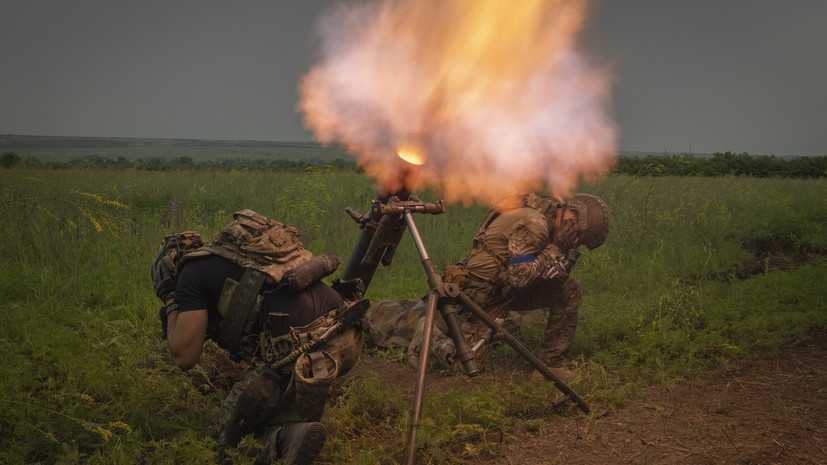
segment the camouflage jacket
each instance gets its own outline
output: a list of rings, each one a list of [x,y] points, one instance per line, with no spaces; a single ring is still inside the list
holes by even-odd
[[[495,217],[487,226],[482,227],[475,238],[473,249],[465,264],[473,281],[490,284],[505,297],[509,297],[512,293],[528,287],[541,277],[553,259],[561,253],[558,247],[552,244],[552,233],[549,229],[548,221],[541,211],[530,207],[523,207],[504,212]]]

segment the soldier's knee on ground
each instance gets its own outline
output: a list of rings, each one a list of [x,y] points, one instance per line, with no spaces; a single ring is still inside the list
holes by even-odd
[[[268,425],[269,421],[275,413],[283,388],[282,377],[275,371],[266,366],[254,377],[240,394],[231,418],[225,425],[224,432],[225,439],[228,445],[235,447],[243,436],[255,432]]]
[[[411,341],[425,313],[425,305],[421,299],[400,301],[384,300],[372,304],[368,310],[366,315],[372,340],[379,347],[399,346],[406,347]]]

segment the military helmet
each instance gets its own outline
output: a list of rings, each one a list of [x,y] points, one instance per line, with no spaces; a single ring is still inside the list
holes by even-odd
[[[529,194],[523,199],[523,204],[538,211],[545,216],[549,223],[553,222],[558,208],[565,204],[564,203],[563,199],[557,195],[553,195],[549,197],[543,197],[533,194]]]
[[[576,213],[579,227],[579,235],[581,243],[585,245],[591,250],[601,245],[605,240],[608,234],[609,228],[609,211],[607,206],[603,200],[594,195],[578,193],[567,203],[567,208]]]

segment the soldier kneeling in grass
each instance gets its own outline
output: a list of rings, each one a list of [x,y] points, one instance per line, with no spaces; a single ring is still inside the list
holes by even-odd
[[[605,203],[595,195],[577,194],[568,203],[558,196],[544,197],[528,194],[506,198],[493,207],[484,218],[475,236],[470,254],[456,265],[447,267],[443,276],[443,282],[459,284],[463,291],[491,317],[518,321],[522,312],[543,309],[548,312],[544,338],[537,357],[562,379],[571,374],[566,367],[566,355],[574,339],[581,293],[580,283],[568,276],[577,256],[575,249],[582,244],[593,250],[604,242],[608,234],[609,212]],[[368,312],[372,338],[380,346],[394,345],[407,347],[409,360],[414,366],[418,365],[425,306],[421,300],[395,301],[388,300],[375,303]],[[444,325],[438,317],[430,349],[434,359],[449,367],[453,366],[454,343],[447,335]],[[474,347],[489,328],[469,312],[460,310],[459,315],[463,332],[469,346]],[[482,366],[491,348],[491,343],[476,347],[477,365]],[[531,379],[543,379],[537,371]]]
[[[177,366],[185,370],[192,368],[201,356],[205,337],[213,340],[237,361],[244,360],[252,367],[246,379],[235,384],[221,408],[221,428],[218,441],[222,447],[236,447],[244,435],[252,434],[264,446],[256,458],[256,463],[310,464],[324,447],[326,432],[321,421],[329,388],[333,379],[348,372],[357,360],[363,344],[363,332],[357,324],[349,324],[361,318],[368,301],[362,301],[358,284],[335,281],[332,288],[320,281],[338,267],[338,258],[329,254],[314,256],[302,246],[297,230],[247,209],[234,214],[234,221],[224,228],[211,244],[204,244],[199,235],[190,231],[168,236],[160,247],[152,271],[156,293],[164,303],[160,313],[163,330],[171,356]],[[346,325],[343,319],[345,314],[350,315]]]

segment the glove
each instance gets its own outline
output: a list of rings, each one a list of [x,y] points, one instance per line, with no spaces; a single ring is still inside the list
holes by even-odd
[[[556,230],[553,238],[553,242],[562,252],[566,252],[578,246],[579,244],[578,232],[574,228],[573,224],[566,221],[561,221],[561,225]]]
[[[449,265],[443,273],[442,278],[444,283],[450,283],[457,284],[461,289],[465,289],[467,286],[469,274],[468,270],[463,268],[458,265]]]
[[[557,260],[550,264],[547,270],[544,274],[544,278],[548,280],[557,279],[565,280],[569,277],[569,273],[565,265],[563,260]]]
[[[542,277],[547,280],[560,278],[565,279],[569,276],[567,265],[566,254],[562,252],[555,242],[549,245],[538,255],[537,259],[540,264],[541,269],[546,270],[542,272]]]

